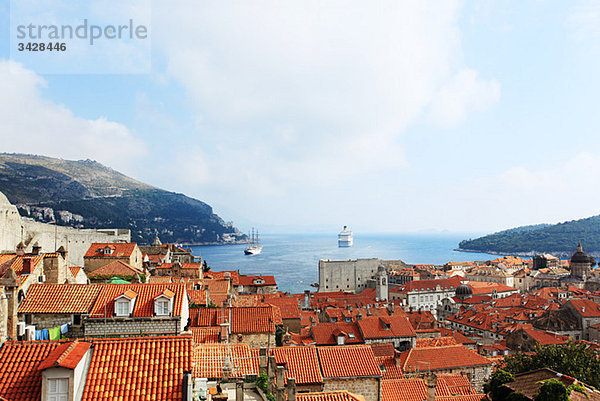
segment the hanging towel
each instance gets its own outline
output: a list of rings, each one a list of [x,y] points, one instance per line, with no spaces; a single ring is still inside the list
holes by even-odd
[[[42,330],[36,330],[35,333],[35,340],[37,341],[42,340]]]
[[[68,323],[66,323],[60,326],[60,333],[62,334],[66,334],[68,331]]]
[[[48,329],[43,329],[45,330],[41,330],[41,340],[48,340],[49,338],[49,333]]]
[[[58,326],[49,329],[49,339],[52,340],[59,340],[61,337],[61,331],[60,326]]]

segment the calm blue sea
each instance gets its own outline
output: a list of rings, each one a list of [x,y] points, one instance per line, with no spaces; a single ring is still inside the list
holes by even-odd
[[[364,235],[354,234],[354,246],[350,248],[337,248],[337,235],[305,234],[261,234],[262,254],[250,256],[244,255],[245,245],[210,246],[192,246],[194,255],[203,257],[213,270],[237,270],[245,274],[271,274],[275,276],[280,290],[297,293],[310,288],[310,284],[318,281],[318,259],[343,260],[361,258],[400,259],[410,264],[443,264],[450,261],[485,260],[495,259],[499,256],[480,253],[467,253],[452,251],[457,247],[459,242],[469,236],[455,234],[433,235],[398,234]]]

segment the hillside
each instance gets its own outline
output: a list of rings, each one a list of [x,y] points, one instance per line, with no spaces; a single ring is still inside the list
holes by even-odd
[[[459,245],[459,250],[504,254],[513,254],[552,253],[558,255],[566,256],[573,253],[580,239],[586,251],[596,255],[600,254],[600,215],[587,218],[565,222],[553,225],[544,224],[532,226],[519,227],[499,232],[478,238],[461,241]]]
[[[130,228],[133,241],[143,244],[151,243],[157,232],[163,242],[191,243],[224,243],[227,236],[240,242],[246,239],[232,224],[226,223],[205,203],[178,193],[169,192],[135,180],[97,162],[89,160],[72,161],[40,156],[17,154],[0,154],[0,190],[12,203],[17,205],[21,214],[36,220],[83,228]]]

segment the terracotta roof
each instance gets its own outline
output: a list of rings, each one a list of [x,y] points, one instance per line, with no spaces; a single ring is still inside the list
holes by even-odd
[[[133,266],[123,262],[119,260],[115,260],[99,268],[88,274],[89,277],[92,278],[100,276],[131,276],[137,274],[143,274],[143,271]]]
[[[439,330],[442,336],[449,336],[453,337],[455,341],[459,344],[475,344],[477,343],[473,340],[464,335],[461,331],[451,330],[443,328],[439,328],[438,330]]]
[[[225,280],[228,273],[231,278],[232,280],[232,285],[236,286],[239,285],[239,280],[240,274],[236,271],[223,271],[217,272],[213,271],[209,271],[203,274],[205,278],[210,278],[220,280]]]
[[[198,270],[202,268],[202,265],[197,263],[180,263],[181,267],[179,268],[184,269]],[[163,263],[159,265],[156,266],[157,269],[171,269],[173,268],[173,264],[178,262],[174,262],[172,263]]]
[[[376,357],[377,362],[382,372],[383,380],[396,379],[400,379],[404,377],[400,366],[398,365],[394,356],[384,356],[382,357]]]
[[[500,283],[490,282],[486,282],[470,281],[466,284],[472,289],[473,295],[477,295],[492,294],[493,291],[500,292],[517,291],[516,288],[512,287]]]
[[[418,348],[414,348],[407,351],[402,354],[402,364],[404,372],[411,372],[425,370],[437,370],[484,365],[491,365],[491,361],[480,355],[461,345],[453,345],[453,346]]]
[[[293,297],[280,297],[276,298],[274,297],[272,298],[267,298],[263,301],[266,303],[278,307],[280,310],[282,319],[300,319],[300,311],[297,298]]]
[[[83,258],[107,258],[128,257],[132,255],[137,245],[136,243],[93,243],[88,249]],[[107,246],[108,247],[113,250],[111,254],[104,254],[104,250]]]
[[[320,323],[311,328],[312,335],[317,345],[337,345],[337,336],[344,335],[346,344],[355,344],[364,343],[364,341],[357,323],[353,322],[351,323],[339,322],[337,323]]]
[[[345,391],[332,391],[330,392],[325,392],[303,393],[299,393],[295,396],[297,401],[363,401],[364,397],[359,397],[349,392]]]
[[[439,286],[441,290],[446,289],[454,289],[459,286],[464,279],[458,276],[454,276],[446,279],[424,280],[414,280],[404,284],[398,286],[398,292],[424,291],[435,290]]]
[[[61,367],[71,369],[75,369],[85,354],[91,347],[91,342],[84,342],[76,340],[71,342],[66,342],[55,348],[42,362],[39,367],[40,370],[55,367]]]
[[[249,276],[243,275],[239,275],[239,285],[248,286],[275,286],[276,284],[275,277],[271,275]]]
[[[297,384],[306,384],[323,383],[323,378],[321,374],[316,349],[314,346],[305,346],[303,347],[278,347],[273,350],[276,364],[286,364],[285,382],[287,385],[287,380],[290,376],[295,379]]]
[[[73,276],[73,277],[77,277],[77,276],[82,269],[81,267],[77,266],[70,266],[68,267],[70,271]]]
[[[524,328],[523,331],[525,332],[537,342],[541,345],[564,344],[568,342],[569,338],[568,336],[564,336],[550,333],[546,331],[532,328],[530,329]]]
[[[183,374],[191,371],[191,336],[163,336],[161,337],[152,337],[117,339],[106,339],[94,340],[94,348],[82,399],[83,401],[112,399],[129,400],[138,399],[181,400],[183,395]]]
[[[193,353],[193,369],[192,376],[200,378],[222,378],[225,358],[229,360],[233,369],[229,376],[233,377],[242,377],[249,374],[254,374],[258,375],[259,371],[258,354],[258,349],[250,348],[248,344],[202,344],[195,347]]]
[[[28,289],[25,300],[19,306],[18,313],[55,314],[65,314],[90,313],[101,289],[101,285],[97,284],[85,285],[87,284],[48,284],[32,284]]]
[[[278,308],[269,306],[263,307],[249,307],[215,308],[190,308],[191,327],[198,327],[216,326],[228,322],[231,315],[231,333],[258,333],[275,332],[275,325],[283,325],[282,320]]]
[[[17,342],[7,341],[0,349],[0,396],[12,401],[36,401],[41,399],[41,384],[42,370],[39,369],[40,364],[48,357],[53,350],[60,346],[64,342],[55,341]]]
[[[449,336],[443,336],[445,337],[423,338],[416,338],[416,348],[435,347],[445,346],[452,345],[456,345],[459,343],[453,337]]]
[[[115,299],[126,292],[131,291],[136,294],[136,299],[131,317],[152,317],[154,314],[154,298],[167,289],[171,290],[176,294],[173,306],[173,311],[172,316],[180,316],[183,302],[189,302],[186,295],[185,285],[181,283],[159,284],[161,283],[140,283],[136,284],[98,284],[100,291],[89,315],[94,318],[105,317],[110,317],[114,315],[114,307]]]
[[[392,338],[395,337],[412,337],[416,336],[416,333],[409,321],[404,315],[395,315],[393,316],[375,316],[365,317],[358,321],[357,322],[364,339]]]
[[[376,359],[370,346],[366,345],[348,345],[346,346],[317,347],[317,349],[322,372],[324,378],[343,378],[383,376]]]
[[[477,394],[466,376],[462,375],[437,375],[437,380],[435,394],[437,400],[450,400],[463,401],[480,400],[484,399],[485,394]],[[424,401],[427,395],[427,388],[424,379],[420,378],[388,380],[382,381],[382,401],[394,401],[398,400],[407,401]]]
[[[149,283],[171,283],[172,281],[170,276],[149,276],[147,279]]]
[[[373,350],[375,356],[378,357],[390,356],[394,356],[396,352],[394,346],[395,345],[391,342],[388,342],[384,343],[373,343],[369,344]]]
[[[572,299],[567,302],[572,305],[579,315],[586,317],[600,317],[600,305],[593,301],[588,299]]]
[[[194,344],[211,343],[219,343],[221,328],[219,327],[194,327],[190,328],[193,334],[193,340]]]

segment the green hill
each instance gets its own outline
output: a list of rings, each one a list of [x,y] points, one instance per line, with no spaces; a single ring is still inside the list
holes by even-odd
[[[478,238],[461,241],[458,250],[505,254],[553,253],[559,255],[568,255],[574,252],[579,239],[588,253],[600,254],[600,215],[587,218],[565,222],[553,225],[544,224],[540,225],[519,227],[499,232]]]
[[[71,161],[41,156],[17,154],[0,154],[0,190],[12,203],[17,205],[21,214],[42,221],[84,228],[130,228],[133,242],[151,243],[158,231],[162,242],[193,243],[223,243],[226,236],[242,242],[246,238],[230,223],[226,223],[205,203],[178,193],[169,192],[135,180],[97,162],[89,160]]]

